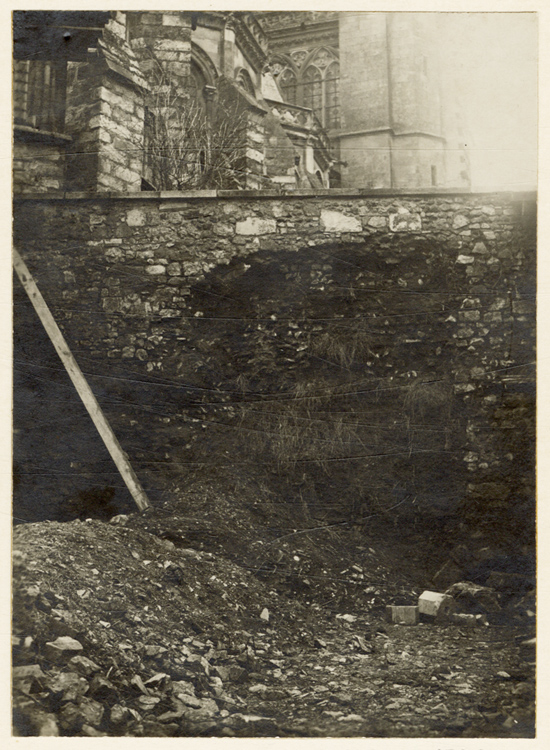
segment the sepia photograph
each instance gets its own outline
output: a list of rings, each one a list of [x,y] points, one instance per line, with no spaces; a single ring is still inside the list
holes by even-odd
[[[13,356],[11,642],[12,738],[319,738],[520,740],[536,738],[537,518],[536,485],[536,354],[539,14],[535,12],[456,12],[344,10],[221,10],[83,9],[12,11]]]

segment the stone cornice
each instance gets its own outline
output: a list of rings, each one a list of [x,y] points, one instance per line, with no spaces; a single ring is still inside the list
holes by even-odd
[[[105,201],[158,201],[163,202],[170,201],[183,203],[190,200],[218,199],[283,198],[289,199],[293,198],[342,197],[354,199],[377,198],[410,198],[415,196],[420,198],[461,197],[472,198],[492,195],[504,197],[511,202],[526,203],[537,203],[537,194],[536,190],[514,192],[491,189],[487,190],[476,190],[452,188],[398,189],[369,189],[337,188],[309,189],[297,188],[285,193],[273,189],[257,190],[203,190],[181,191],[150,191],[130,193],[116,192],[95,193],[91,192],[73,192],[53,191],[46,193],[27,193],[14,196],[14,203],[61,201],[65,202],[78,201],[90,201],[94,203]]]
[[[310,48],[314,46],[322,46],[326,44],[337,47],[339,38],[338,31],[338,22],[335,18],[334,20],[311,24],[302,29],[299,26],[270,32],[267,34],[271,51],[289,49],[295,46]]]

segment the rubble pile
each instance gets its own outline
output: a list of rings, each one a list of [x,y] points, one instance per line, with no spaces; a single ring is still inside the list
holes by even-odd
[[[14,533],[13,645],[14,733],[20,736],[252,737],[333,736],[529,737],[534,735],[534,617],[511,609],[506,627],[502,623],[502,593],[464,581],[445,592],[431,592],[395,573],[385,549],[342,547],[333,558],[318,540],[311,546],[299,534],[284,540],[283,555],[292,561],[278,577],[272,570],[268,576],[245,560],[240,565],[212,544],[213,551],[205,550],[205,537],[164,539],[144,527],[160,529],[160,521],[139,515],[103,521],[46,522],[17,526]],[[410,628],[403,626],[385,611],[414,610]],[[347,593],[335,599],[331,592],[340,586]],[[324,556],[325,568],[320,567],[314,551]]]

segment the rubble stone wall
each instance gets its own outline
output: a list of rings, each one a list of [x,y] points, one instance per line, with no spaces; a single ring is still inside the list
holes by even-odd
[[[343,342],[349,330],[367,330],[364,356],[346,369],[352,381],[370,382],[382,394],[420,383],[445,382],[453,394],[452,420],[463,423],[463,438],[451,446],[465,475],[464,490],[478,505],[510,503],[517,494],[533,498],[535,279],[535,204],[534,195],[476,194],[374,195],[329,191],[281,196],[269,192],[203,192],[106,197],[76,195],[67,200],[36,196],[16,200],[16,243],[83,368],[91,374],[127,377],[129,388],[124,408],[107,401],[106,412],[130,434],[145,430],[163,456],[185,456],[184,444],[204,421],[199,401],[205,393],[229,413],[243,377],[251,393],[281,392],[299,378],[307,380],[323,367],[339,376],[343,360],[321,352],[320,340],[339,323]],[[150,379],[179,390],[142,424],[131,411],[131,382]],[[174,424],[175,411],[193,414],[185,431]]]

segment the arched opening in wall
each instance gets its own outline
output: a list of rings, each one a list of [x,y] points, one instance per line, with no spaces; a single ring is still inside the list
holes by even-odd
[[[302,78],[303,84],[303,106],[310,108],[322,123],[323,113],[323,96],[322,75],[320,70],[314,66],[309,66],[305,71]]]
[[[235,102],[235,86],[232,87],[232,99],[224,98],[221,86],[216,89],[218,74],[213,64],[201,49],[193,45],[189,71],[184,79],[173,75],[169,67],[158,65],[162,77],[159,85],[149,98],[145,113],[145,127],[146,137],[142,189],[174,190],[228,188],[240,187],[243,173],[241,164],[246,130],[246,113]],[[253,97],[254,88],[250,76],[244,69],[240,80]]]
[[[286,493],[289,486],[299,486],[305,476],[315,498],[308,511],[329,523],[371,517],[393,524],[396,520],[429,525],[452,513],[465,483],[463,458],[452,449],[464,442],[462,414],[449,411],[454,394],[444,379],[449,360],[434,351],[449,336],[438,292],[448,284],[436,250],[420,239],[385,234],[362,243],[335,242],[313,247],[296,244],[296,254],[280,246],[246,260],[237,257],[193,287],[188,301],[191,317],[196,309],[215,322],[208,331],[212,341],[222,341],[200,387],[211,388],[219,371],[226,372],[230,390],[243,390],[243,399],[237,407],[241,425],[232,435],[234,455],[256,467],[267,466],[277,492]],[[205,328],[198,325],[190,332],[189,345],[204,345]],[[256,395],[276,389],[285,396],[264,401]],[[203,450],[210,450],[211,440],[224,438],[214,425]],[[418,278],[430,294],[403,293],[403,289],[419,290]],[[253,322],[257,317],[270,322],[258,329]],[[421,320],[427,323],[421,334],[417,335]],[[235,321],[246,327],[238,334]]]
[[[255,97],[255,91],[253,83],[249,73],[245,69],[241,68],[238,72],[235,80],[237,84],[247,92],[250,96]]]
[[[202,69],[195,60],[192,60],[189,81],[189,93],[192,100],[207,114],[207,104],[205,95],[205,91],[207,84],[207,79]]]
[[[280,73],[278,78],[279,86],[285,102],[294,105],[298,104],[298,98],[297,94],[298,84],[296,75],[293,70],[287,67]]]

